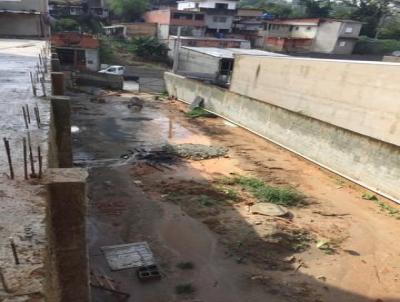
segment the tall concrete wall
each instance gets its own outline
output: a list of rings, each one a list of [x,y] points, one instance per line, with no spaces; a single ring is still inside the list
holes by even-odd
[[[44,35],[47,30],[47,27],[44,23],[41,15],[27,14],[0,14],[0,35],[5,36],[33,37],[40,37]]]
[[[247,97],[221,88],[185,78],[171,73],[165,73],[166,86],[169,94],[189,103],[193,101],[197,95],[205,99],[205,108],[242,126],[290,150],[331,170],[370,188],[384,193],[395,199],[400,200],[400,148],[395,146],[322,121],[272,104]],[[287,87],[291,87],[289,81]]]
[[[311,117],[342,128],[348,130],[395,145],[400,146],[400,86],[397,81],[400,77],[400,64],[376,62],[361,62],[296,58],[259,57],[253,56],[240,56],[236,58],[230,91],[246,96],[299,113],[307,117]]]

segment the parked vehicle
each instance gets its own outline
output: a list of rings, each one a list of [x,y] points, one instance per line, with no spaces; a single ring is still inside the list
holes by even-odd
[[[123,76],[125,71],[125,67],[116,65],[111,65],[113,66],[110,66],[105,69],[99,71],[99,73],[103,73],[110,74],[119,75]]]

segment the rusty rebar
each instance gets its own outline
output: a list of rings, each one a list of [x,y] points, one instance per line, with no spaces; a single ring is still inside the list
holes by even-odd
[[[47,97],[46,96],[46,91],[44,81],[44,74],[40,80],[42,88],[43,96]]]
[[[32,88],[33,95],[36,97],[37,96],[36,89],[34,81],[32,72],[30,72],[30,77]]]
[[[38,177],[39,179],[42,178],[42,160],[41,149],[39,145],[37,148],[38,154],[38,158],[39,168]]]
[[[16,245],[12,237],[9,238],[11,248],[13,253],[13,255],[15,262],[16,265],[19,265],[20,263],[18,256],[17,249]]]
[[[23,116],[26,129],[29,129],[27,117],[26,108],[23,106],[22,105]]]
[[[28,180],[28,166],[27,151],[27,147],[26,138],[23,138],[23,152],[24,168],[24,174],[25,180]]]
[[[30,114],[29,105],[27,104],[25,104],[25,107],[28,121],[29,125],[31,123]]]
[[[10,178],[13,179],[14,179],[14,173],[12,161],[9,142],[5,136],[3,139],[7,156],[9,166]]]
[[[31,171],[31,178],[36,178],[35,168],[34,164],[34,160],[33,155],[31,141],[30,133],[28,131],[28,141],[29,155]]]
[[[40,126],[41,122],[40,120],[39,107],[38,109],[37,104],[35,108],[34,106],[34,112],[36,120],[37,126],[40,130],[41,127]]]

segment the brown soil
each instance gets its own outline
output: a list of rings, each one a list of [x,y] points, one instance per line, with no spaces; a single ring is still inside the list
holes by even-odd
[[[227,124],[221,119],[189,119],[183,114],[187,106],[175,101],[147,101],[142,112],[129,112],[122,98],[109,100],[103,104],[91,104],[86,97],[76,99],[75,123],[83,130],[75,139],[76,151],[80,158],[85,154],[89,167],[94,161],[97,165],[90,169],[89,243],[92,269],[105,272],[117,281],[121,289],[131,294],[130,301],[205,301],[210,302],[305,301],[400,301],[400,265],[400,243],[395,239],[400,229],[399,221],[376,203],[361,198],[365,190],[314,165],[240,128]],[[278,218],[254,215],[249,212],[249,205],[256,201],[250,192],[240,186],[223,184],[219,179],[234,175],[252,175],[274,186],[291,186],[306,196],[309,204],[299,207],[290,207],[290,217]],[[162,281],[146,284],[138,283],[133,271],[110,272],[98,248],[104,245],[132,242],[145,240],[150,244],[164,275]],[[228,157],[195,161],[182,159],[164,164],[149,164],[144,161],[120,162],[119,155],[131,148],[150,148],[159,143],[188,143],[213,145],[229,148]],[[117,301],[114,297],[99,290],[93,290],[93,301]],[[176,294],[175,286],[190,283],[196,291],[189,294]],[[127,116],[151,117],[147,122],[131,123],[122,120]],[[183,270],[176,266],[182,262],[194,263],[193,269]],[[316,245],[322,240],[329,242],[329,250],[318,249]],[[79,109],[85,106],[93,115],[79,115]],[[381,201],[397,207],[379,196]]]

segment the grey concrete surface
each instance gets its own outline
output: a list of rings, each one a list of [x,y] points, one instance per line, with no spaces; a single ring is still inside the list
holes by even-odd
[[[298,113],[275,106],[264,101],[260,101],[231,92],[227,90],[169,73],[164,73],[168,92],[179,99],[189,103],[199,96],[205,99],[205,108],[240,125],[245,128],[274,142],[322,166],[346,177],[373,190],[379,191],[395,200],[400,201],[400,148],[394,145],[379,141]]]

